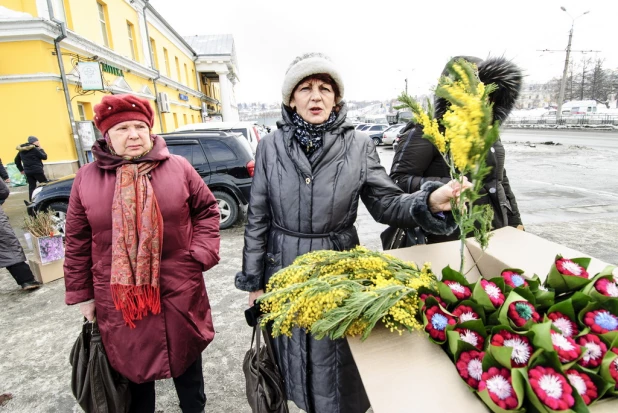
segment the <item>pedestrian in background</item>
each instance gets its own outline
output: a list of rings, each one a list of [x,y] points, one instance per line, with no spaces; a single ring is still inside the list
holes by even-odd
[[[0,177],[4,182],[9,183],[10,183],[10,178],[3,164],[1,158],[0,160]]]
[[[428,140],[423,138],[423,127],[418,125],[411,129],[406,138],[400,141],[393,159],[390,176],[401,189],[408,193],[413,193],[419,190],[424,183],[432,181],[446,182],[450,180],[449,168],[436,147]],[[490,205],[494,212],[491,228],[498,229],[506,226],[523,227],[515,196],[511,188],[505,169],[505,149],[499,138],[493,145],[485,160],[491,171],[484,179],[481,197],[476,203]],[[523,76],[520,67],[502,57],[484,60],[469,56],[459,56],[450,60],[464,59],[476,65],[480,81],[486,84],[494,84],[498,87],[489,97],[493,105],[493,121],[503,122],[513,109],[522,85]],[[428,244],[459,239],[459,232],[448,235],[425,233]],[[437,97],[434,104],[434,117],[440,122],[448,108],[446,99]],[[447,76],[448,72],[445,68],[441,76]]]
[[[26,262],[26,257],[22,247],[15,233],[10,224],[9,220],[2,207],[0,207],[0,268],[6,268],[23,290],[30,290],[39,288],[41,283],[35,280],[34,276],[30,268]],[[8,187],[4,181],[0,181],[0,205],[8,198],[10,192]],[[0,163],[0,176],[4,176],[3,174],[4,168]]]
[[[26,175],[29,187],[29,199],[32,200],[32,193],[36,188],[37,182],[42,183],[48,181],[45,175],[42,161],[47,159],[47,155],[40,145],[38,138],[31,136],[28,138],[28,142],[20,145],[16,148],[18,152],[14,160],[17,167],[21,173]]]
[[[10,183],[10,178],[3,164],[1,158],[0,160],[0,179],[4,181],[6,184]],[[5,199],[0,199],[0,205],[2,205],[5,201]]]
[[[80,312],[89,320],[96,319],[111,367],[130,380],[131,412],[155,412],[155,380],[173,378],[182,411],[186,413],[203,412],[206,401],[201,354],[214,337],[210,306],[202,273],[219,262],[219,213],[216,200],[198,173],[183,157],[170,154],[162,137],[150,134],[155,115],[148,100],[130,95],[105,96],[95,108],[95,124],[104,138],[97,140],[92,149],[96,159],[79,170],[72,188],[66,222],[66,255],[64,267],[67,305],[80,304]]]
[[[347,108],[344,102],[344,85],[338,69],[325,55],[314,53],[296,57],[286,72],[282,89],[282,122],[276,131],[259,140],[246,229],[242,271],[235,276],[236,287],[249,293],[249,306],[262,294],[271,276],[279,270],[291,264],[297,256],[316,250],[348,250],[360,244],[355,224],[360,198],[374,218],[381,223],[411,227],[421,224],[428,232],[447,233],[455,229],[455,222],[434,214],[450,209],[450,199],[459,194],[458,184],[427,183],[414,195],[405,194],[390,179],[381,165],[375,146],[367,136],[355,133],[353,125],[346,121]],[[284,378],[288,400],[292,400],[299,408],[310,413],[365,413],[370,405],[358,371],[346,340],[315,339],[304,331],[295,328],[291,337],[282,336],[273,340],[279,367]]]

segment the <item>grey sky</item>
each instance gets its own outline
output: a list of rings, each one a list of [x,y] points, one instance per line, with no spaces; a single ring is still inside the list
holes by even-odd
[[[605,68],[618,68],[618,0],[585,0],[455,1],[451,0],[427,1],[359,0],[355,1],[317,0],[306,2],[287,0],[227,0],[211,2],[200,0],[150,0],[153,5],[181,35],[233,33],[238,58],[241,83],[235,87],[238,102],[264,101],[279,101],[282,79],[289,62],[296,56],[305,52],[318,51],[328,54],[340,68],[345,84],[345,98],[354,100],[387,99],[397,96],[404,88],[407,76],[410,94],[424,93],[433,85],[449,57],[462,54],[482,57],[501,55],[513,60],[522,67],[530,80],[542,81],[561,76],[571,19],[559,6],[564,6],[574,18],[590,9],[589,14],[576,19],[572,50],[601,50],[585,56],[605,58]],[[563,50],[555,53],[540,52],[539,49]],[[572,53],[572,59],[581,60],[582,53]]]

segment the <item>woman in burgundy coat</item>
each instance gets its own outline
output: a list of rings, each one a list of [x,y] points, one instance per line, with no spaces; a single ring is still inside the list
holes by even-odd
[[[205,400],[201,353],[214,337],[210,307],[202,273],[217,264],[219,257],[219,213],[215,198],[196,171],[184,158],[170,154],[163,139],[150,133],[155,116],[148,101],[131,95],[105,96],[95,108],[95,124],[105,138],[96,142],[92,149],[97,161],[78,170],[72,189],[66,223],[66,258],[64,266],[67,305],[80,304],[81,313],[90,321],[96,316],[106,352],[112,367],[131,381],[132,412],[155,412],[154,380],[173,377],[183,412],[204,412]]]

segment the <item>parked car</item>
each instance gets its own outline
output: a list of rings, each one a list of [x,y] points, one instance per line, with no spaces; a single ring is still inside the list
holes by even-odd
[[[221,216],[220,221],[220,229],[226,229],[236,223],[240,217],[245,215],[250,198],[250,192],[255,163],[250,145],[243,135],[214,131],[202,131],[198,132],[186,131],[159,135],[166,141],[170,153],[182,156],[190,162],[203,179],[217,200]],[[55,181],[43,184],[34,191],[32,202],[27,204],[27,212],[33,216],[36,212],[49,209],[53,211],[58,230],[64,235],[64,230],[70,194],[75,175],[70,175]]]
[[[373,141],[376,146],[381,145],[382,141],[383,132],[388,128],[388,125],[382,124],[372,124],[360,132],[367,134]]]
[[[403,126],[397,133],[397,134],[393,142],[393,152],[396,152],[398,146],[410,131],[409,129],[405,131],[404,130],[406,125]]]
[[[382,143],[386,145],[393,145],[394,141],[397,136],[398,132],[406,125],[404,124],[397,124],[391,126],[385,130],[384,130],[382,138]]]
[[[255,155],[259,139],[261,138],[258,125],[251,122],[208,122],[204,123],[197,123],[184,125],[176,129],[176,132],[187,131],[203,131],[212,130],[226,132],[242,133],[249,143],[251,147],[253,155]]]
[[[366,127],[370,124],[363,123],[359,123],[355,125],[355,130],[360,130],[358,131],[362,130],[362,128]]]

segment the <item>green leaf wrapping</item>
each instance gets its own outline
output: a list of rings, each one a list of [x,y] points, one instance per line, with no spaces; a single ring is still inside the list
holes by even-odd
[[[612,385],[605,379],[599,375],[589,371],[576,364],[568,369],[565,368],[564,371],[572,369],[585,374],[589,376],[591,380],[595,385],[597,389],[597,396],[591,403],[591,405],[601,398],[611,389]]]
[[[617,266],[608,266],[593,278],[591,281],[581,292],[589,296],[592,300],[597,301],[618,301],[618,297],[610,297],[606,296],[598,291],[595,286],[596,282],[601,279],[606,279],[609,281],[614,282],[614,277],[612,273]]]
[[[525,396],[525,384],[523,383],[522,376],[513,374],[517,369],[511,371],[511,383],[514,391],[517,396],[518,404],[515,410],[507,410],[503,409],[496,405],[491,398],[487,390],[477,391],[477,394],[491,411],[495,413],[500,413],[513,412],[522,413],[526,412],[525,408],[522,408]],[[483,372],[487,372],[491,367],[502,368],[504,367],[490,354],[485,353],[482,364],[483,368]]]
[[[470,284],[465,277],[459,272],[447,266],[442,271],[442,276],[441,280],[438,284],[438,288],[441,298],[449,305],[457,303],[460,301],[455,295],[452,291],[450,287],[443,282],[446,281],[454,281],[471,290]]]
[[[579,290],[590,283],[591,279],[576,276],[564,275],[559,272],[556,266],[555,262],[564,257],[562,255],[557,255],[550,269],[549,273],[545,282],[545,286],[554,290],[557,295],[567,293],[572,291]],[[591,260],[590,258],[571,258],[570,260],[578,264],[587,270],[588,267]]]
[[[528,411],[532,411],[542,413],[589,413],[589,410],[583,401],[575,388],[572,388],[572,394],[575,402],[571,409],[557,411],[549,408],[540,401],[530,384],[527,371],[522,369],[517,369],[517,373],[521,374],[525,385],[526,401],[528,405]],[[567,378],[555,352],[539,351],[534,354],[529,363],[529,370],[537,366],[550,367],[554,369],[557,373]]]
[[[581,326],[587,328],[592,333],[597,335],[606,341],[606,342],[611,343],[618,339],[618,330],[611,331],[606,333],[600,334],[596,332],[592,331],[588,325],[587,327],[584,321],[585,315],[589,312],[599,310],[606,310],[615,316],[618,316],[618,301],[591,301],[588,305],[579,312],[578,316],[578,320]]]
[[[435,343],[440,345],[445,344],[447,340],[449,335],[448,333],[454,329],[454,325],[447,325],[445,329],[445,340],[443,341],[437,340],[432,337],[427,333],[426,328],[429,322],[426,316],[425,311],[423,311],[422,314],[423,327],[429,340]],[[452,316],[452,314],[443,307],[440,304],[437,299],[433,297],[429,297],[425,300],[425,304],[427,308],[437,305],[443,312],[447,314]]]
[[[618,358],[618,354],[611,351],[608,351],[603,360],[600,368],[599,373],[601,376],[609,385],[607,392],[607,395],[618,396],[618,383],[611,375],[609,370],[612,363],[617,362]]]
[[[506,299],[504,303],[501,307],[499,311],[498,320],[500,324],[507,325],[517,331],[524,331],[528,330],[536,323],[531,319],[522,326],[520,327],[516,326],[511,320],[508,316],[508,309],[510,304],[516,301],[529,301],[515,292],[511,292]]]
[[[500,308],[495,307],[490,298],[484,289],[481,283],[482,280],[493,282],[502,292],[505,296],[506,301],[506,296],[504,280],[500,277],[496,277],[490,280],[486,280],[481,277],[474,285],[472,291],[472,299],[477,303],[482,306],[487,314],[493,313]]]
[[[535,348],[540,348],[548,352],[555,352],[551,337],[551,330],[558,332],[560,331],[552,324],[551,320],[531,326],[530,330],[534,332],[534,337],[533,344]],[[572,367],[583,355],[586,350],[585,347],[579,346],[580,350],[580,356],[576,359],[567,363],[560,362],[563,369],[565,370]]]
[[[470,330],[475,332],[479,334],[485,341],[485,345],[487,342],[487,334],[485,330],[485,326],[481,320],[473,320],[461,323],[455,325],[452,330],[447,331],[447,338],[448,348],[451,354],[455,355],[457,351],[459,342],[463,342],[460,337],[460,333],[454,330],[460,328]],[[484,346],[480,350],[468,343],[465,343],[470,345],[474,350],[479,351],[484,351]]]
[[[527,337],[532,347],[532,353],[534,354],[535,350],[534,343],[534,337],[535,333],[532,331],[516,331],[507,324],[503,325],[491,326],[491,335],[487,344],[487,352],[502,366],[510,370],[518,367],[512,367],[512,347],[504,346],[496,346],[491,344],[491,337],[503,330],[508,331],[509,333]]]

